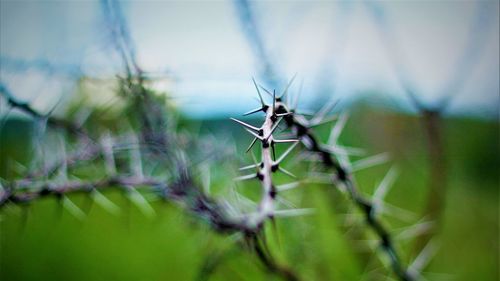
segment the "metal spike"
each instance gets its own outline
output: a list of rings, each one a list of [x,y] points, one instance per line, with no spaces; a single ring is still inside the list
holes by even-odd
[[[396,168],[392,167],[387,173],[376,189],[373,195],[372,200],[375,205],[376,209],[382,204],[386,194],[392,186],[396,178],[398,173]]]
[[[289,176],[293,178],[297,178],[294,174],[287,170],[279,166],[278,165],[278,170],[279,170]]]
[[[98,190],[94,189],[90,195],[94,202],[100,206],[105,210],[114,215],[119,215],[120,211],[119,207],[111,201],[101,193]]]
[[[235,181],[242,181],[251,179],[256,178],[256,174],[249,174],[251,175],[246,175],[234,178]]]
[[[417,257],[412,263],[409,267],[408,270],[411,274],[417,277],[419,276],[421,271],[427,266],[432,258],[437,252],[437,247],[438,249],[437,243],[433,240],[431,240],[420,253]]]
[[[265,104],[260,91],[258,85],[257,87],[257,83],[256,83],[254,78],[252,76],[252,80],[257,91],[262,107],[266,106],[265,105]]]
[[[247,149],[246,148],[246,153],[248,153],[256,142],[257,140],[257,138],[254,138]]]
[[[272,107],[272,114],[275,115],[275,110],[276,110],[275,106],[276,102],[276,92],[277,91],[273,90],[273,94],[272,96],[273,100]]]
[[[245,127],[246,128],[250,129],[254,131],[259,131],[260,129],[251,125],[248,124],[244,122],[234,118],[230,118],[231,120],[236,122]]]
[[[276,217],[292,217],[297,216],[310,215],[314,213],[316,211],[313,209],[309,208],[306,208],[302,209],[295,209],[281,210],[277,210],[273,211],[273,215]]]
[[[285,139],[281,140],[273,139],[273,142],[278,143],[292,143],[299,142],[299,140],[295,139]]]
[[[299,88],[299,91],[298,91],[294,101],[293,105],[291,105],[291,110],[297,110],[298,103],[300,98],[300,96],[302,93],[304,80],[302,78],[301,81]]]
[[[259,108],[257,108],[247,112],[243,114],[243,116],[247,116],[258,112],[261,111],[263,111],[263,108],[261,107]]]
[[[389,157],[388,153],[382,153],[363,159],[357,161],[352,164],[352,172],[358,171],[364,169],[378,165],[382,164],[388,161]]]
[[[309,127],[313,127],[322,125],[326,123],[332,122],[338,119],[338,116],[334,115],[323,119],[316,122],[311,121],[309,124]]]
[[[62,201],[62,206],[72,215],[79,220],[81,220],[85,219],[86,216],[84,212],[75,204],[66,196],[63,196]]]
[[[272,143],[271,144],[272,155],[273,161],[276,161],[276,156],[275,145],[276,144]]]
[[[260,136],[256,133],[250,130],[251,129],[244,128],[245,130],[251,134],[256,138],[262,141],[264,138]]]
[[[52,107],[48,112],[43,115],[46,117],[51,116],[56,109],[61,103],[63,101],[63,97],[61,97],[63,96],[59,97],[55,104]]]
[[[276,114],[277,117],[281,117],[288,116],[293,114],[293,112],[285,112],[287,113]]]
[[[287,85],[285,89],[280,97],[281,98],[285,97],[285,96],[287,93],[289,88],[295,79],[297,75],[297,73],[295,73]]]
[[[274,132],[277,128],[283,118],[282,118],[278,119],[278,120],[271,129],[267,136],[266,135],[265,139],[268,139]]]
[[[297,146],[299,142],[296,142],[290,146],[279,158],[276,162],[275,160],[276,163],[281,163],[286,156]]]
[[[296,187],[300,186],[300,182],[293,182],[291,183],[285,184],[277,186],[276,188],[279,192],[296,188]]]
[[[259,87],[265,91],[266,93],[272,97],[273,95],[271,92],[261,85],[259,83]]]
[[[405,221],[409,222],[414,221],[417,216],[417,214],[408,210],[404,209],[388,203],[387,202],[383,202],[379,207],[378,205],[378,212],[381,213],[386,214],[399,219],[403,221]]]
[[[131,202],[135,204],[138,208],[146,217],[151,218],[155,216],[155,212],[153,208],[149,203],[143,196],[141,193],[134,188],[129,186],[127,195]]]
[[[403,240],[410,239],[423,234],[426,233],[433,228],[435,223],[431,221],[424,221],[424,222],[416,224],[406,228],[395,237],[399,240]]]
[[[311,123],[317,123],[321,121],[338,103],[339,101],[337,100],[335,101],[331,101],[327,103],[322,107],[311,121]]]
[[[239,168],[240,171],[242,171],[258,167],[260,165],[258,164],[253,164],[249,165]]]
[[[343,113],[339,116],[338,120],[333,128],[329,137],[328,144],[333,145],[335,145],[346,123],[348,118],[348,114],[347,113]]]

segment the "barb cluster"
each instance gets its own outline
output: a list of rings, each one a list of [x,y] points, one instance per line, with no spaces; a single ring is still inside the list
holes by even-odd
[[[289,88],[295,77],[289,82],[282,95],[277,97],[274,91],[270,91],[253,81],[262,106],[248,112],[244,115],[254,114],[261,111],[265,112],[271,126],[271,133],[281,120],[292,133],[292,138],[281,142],[301,142],[313,161],[319,161],[327,171],[333,171],[333,174],[314,175],[318,177],[323,177],[332,184],[338,186],[349,194],[354,203],[362,212],[368,225],[379,238],[381,248],[386,254],[389,259],[393,272],[401,280],[415,280],[419,273],[412,268],[406,269],[397,253],[390,233],[381,222],[377,215],[382,209],[382,197],[387,191],[390,179],[395,174],[390,172],[378,189],[378,196],[372,201],[362,195],[357,188],[352,173],[356,170],[373,166],[387,160],[385,153],[364,159],[352,164],[348,159],[348,155],[358,155],[363,151],[359,149],[347,147],[338,144],[338,139],[347,121],[347,115],[343,114],[339,116],[328,116],[329,112],[334,108],[337,102],[329,102],[309,119],[298,111],[297,107],[299,95],[291,103],[287,93]],[[262,128],[257,128],[233,118],[255,137],[248,150],[254,145],[257,140],[262,140],[263,148],[270,147],[274,150],[273,144],[281,141],[267,142],[267,135],[263,131],[265,123]],[[327,144],[320,143],[312,128],[317,126],[332,121],[337,121],[332,130]],[[264,103],[260,90],[262,90],[272,97],[272,107]],[[242,177],[245,179],[249,178],[260,177],[259,173],[255,176],[250,175]],[[271,162],[270,171],[279,169],[273,167]],[[264,161],[253,166],[263,166]],[[288,175],[288,171],[279,168]],[[263,190],[267,190],[265,184]],[[268,202],[264,198],[262,202]],[[277,120],[278,116],[283,118]],[[274,117],[275,122],[271,123]],[[291,150],[290,148],[285,155]],[[291,148],[295,147],[296,143]]]
[[[257,179],[261,182],[262,188],[262,197],[256,213],[249,218],[250,225],[259,228],[267,218],[271,219],[278,214],[288,214],[287,210],[275,210],[274,203],[277,197],[278,190],[277,186],[273,183],[272,174],[279,171],[295,178],[293,174],[285,169],[280,165],[285,158],[293,149],[298,143],[299,139],[276,139],[273,135],[282,120],[289,113],[278,113],[276,105],[275,92],[273,94],[273,104],[270,106],[265,104],[260,91],[258,91],[259,97],[262,107],[245,114],[247,115],[261,111],[265,112],[265,120],[260,127],[256,127],[234,118],[231,119],[244,127],[247,132],[251,134],[254,138],[246,152],[250,151],[256,142],[260,141],[262,145],[261,154],[261,159],[258,163],[254,158],[254,164],[243,167],[239,170],[256,169],[256,174],[251,174],[242,176],[236,179],[239,180]],[[283,154],[276,159],[275,145],[281,143],[293,143]],[[297,210],[288,210],[291,212],[297,212]]]
[[[352,173],[358,169],[369,167],[386,159],[385,155],[370,157],[351,164],[347,156],[360,153],[359,149],[338,145],[338,138],[347,120],[347,115],[328,116],[336,102],[327,103],[313,118],[308,118],[297,110],[298,96],[291,103],[287,93],[293,78],[280,96],[253,82],[260,102],[259,107],[244,114],[244,116],[261,112],[265,115],[263,123],[258,127],[237,119],[230,118],[242,126],[253,138],[246,151],[251,152],[253,163],[239,169],[243,171],[254,170],[254,172],[236,178],[236,180],[259,180],[263,192],[255,211],[248,214],[235,214],[227,204],[215,199],[198,187],[192,173],[193,167],[186,158],[187,152],[179,143],[176,131],[168,131],[152,141],[149,130],[157,130],[156,124],[165,124],[165,115],[155,111],[153,123],[148,115],[152,108],[152,98],[140,79],[135,79],[131,76],[123,82],[140,84],[127,86],[133,93],[125,97],[137,102],[139,119],[144,125],[139,137],[134,135],[133,142],[120,143],[108,134],[103,136],[99,142],[93,141],[80,126],[60,126],[69,122],[48,122],[49,126],[65,130],[70,134],[83,135],[86,142],[84,149],[38,171],[32,171],[25,178],[4,184],[0,190],[0,208],[10,203],[17,204],[28,203],[42,197],[51,196],[61,199],[62,205],[77,217],[84,213],[65,195],[77,192],[88,192],[94,201],[109,211],[115,212],[117,207],[99,191],[111,187],[118,187],[147,215],[155,212],[146,199],[137,189],[143,187],[150,188],[165,201],[178,203],[196,217],[208,222],[217,231],[241,234],[268,270],[277,274],[288,280],[298,280],[298,276],[287,268],[278,265],[261,244],[262,230],[265,223],[279,216],[296,216],[310,213],[311,209],[278,209],[279,192],[300,186],[298,182],[277,185],[272,176],[279,171],[295,179],[293,174],[282,166],[284,160],[301,142],[306,150],[301,153],[319,162],[327,173],[319,175],[315,174],[316,179],[324,176],[330,184],[340,187],[349,194],[354,203],[362,211],[366,222],[379,238],[382,251],[390,258],[393,273],[401,280],[415,280],[419,273],[414,268],[406,269],[396,251],[391,235],[377,216],[382,208],[382,200],[395,173],[390,172],[379,187],[372,201],[363,196],[357,189]],[[48,180],[52,174],[70,169],[76,164],[102,159],[106,168],[106,176],[97,179],[81,180],[59,180]],[[175,168],[170,175],[162,178],[151,176],[143,170],[142,153],[159,150],[165,163]],[[28,105],[15,101],[3,86],[2,91],[12,107],[17,107],[37,119],[55,120],[50,116],[41,115]],[[336,121],[327,144],[321,144],[312,128],[329,121]],[[129,149],[129,172],[124,172],[117,166],[115,155],[122,147],[136,147]],[[277,138],[277,131],[280,126],[289,130],[290,134],[284,138]],[[280,155],[276,156],[276,147],[280,144],[292,144]],[[254,156],[253,149],[256,143],[260,143],[260,160]],[[267,93],[273,101],[269,105],[264,101],[261,90]],[[135,99],[139,95],[144,98]]]

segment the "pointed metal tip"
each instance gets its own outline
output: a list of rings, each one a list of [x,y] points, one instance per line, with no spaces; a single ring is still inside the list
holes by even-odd
[[[310,208],[306,208],[304,209],[296,209],[280,210],[276,210],[272,213],[276,216],[279,217],[287,217],[300,216],[313,214],[315,211],[315,209]]]
[[[289,88],[295,79],[297,75],[297,73],[295,73],[288,83],[285,89],[279,98],[281,98],[285,97],[289,89]]]
[[[239,168],[239,171],[242,171],[254,168],[257,168],[259,164],[253,164],[249,165]]]
[[[254,109],[247,112],[243,114],[243,116],[247,116],[253,114],[254,114],[260,111],[264,111],[264,107],[259,107],[261,108]]]
[[[269,90],[262,86],[263,85],[258,84],[259,87],[263,90],[270,96],[272,97],[273,95]]]
[[[279,185],[276,187],[279,192],[283,191],[293,189],[300,186],[300,182],[298,181],[294,182],[281,185]]]
[[[235,122],[236,122],[241,125],[245,127],[246,128],[250,129],[254,131],[259,131],[259,128],[256,127],[239,120],[231,117],[230,119]]]
[[[287,155],[288,157],[288,155],[298,144],[298,142],[294,142],[278,159],[276,162],[278,163],[278,164],[282,162]]]
[[[275,107],[276,103],[276,92],[277,91],[273,90],[273,96],[272,94],[273,100],[272,108],[272,112],[273,116],[275,114],[276,106]]]
[[[248,148],[246,149],[246,153],[248,153],[254,145],[256,142],[257,140],[256,136],[252,141]]]
[[[278,165],[278,170],[279,170],[285,174],[293,178],[297,178],[298,177],[289,171],[279,166]]]
[[[244,128],[245,130],[251,134],[256,138],[257,138],[262,141],[263,140],[265,139],[263,137],[258,135],[258,134],[251,130],[246,128]]]
[[[293,115],[293,112],[288,112],[284,113],[276,114],[277,117],[282,117],[286,116]]]
[[[261,104],[263,108],[265,104],[260,91],[259,88],[260,84],[259,87],[255,80],[253,76],[252,79],[252,80],[257,91],[259,98],[259,99],[261,103]]]
[[[277,139],[273,139],[273,142],[278,143],[293,143],[301,141],[298,139],[285,139],[281,140]]]
[[[235,181],[241,181],[253,179],[257,177],[256,174],[248,174],[250,175],[246,175],[234,178]]]

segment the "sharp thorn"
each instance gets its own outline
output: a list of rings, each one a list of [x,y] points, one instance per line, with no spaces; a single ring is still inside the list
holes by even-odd
[[[302,94],[303,84],[304,82],[302,78],[299,88],[299,91],[297,93],[294,101],[292,105],[291,104],[291,109],[294,110],[296,110],[297,109],[300,96]]]
[[[259,128],[256,127],[248,124],[244,122],[234,118],[230,118],[231,120],[236,122],[245,127],[246,128],[250,129],[254,131],[259,131]]]
[[[293,182],[291,183],[280,185],[276,187],[279,192],[288,190],[293,189],[299,186],[300,186],[300,182]]]
[[[289,89],[289,88],[295,79],[297,75],[297,73],[295,73],[287,85],[285,89],[280,97],[281,98],[285,97],[285,96],[287,93]]]
[[[389,160],[389,157],[387,153],[382,153],[366,158],[357,161],[352,164],[352,172],[357,171],[368,168],[385,163]]]
[[[276,156],[275,147],[274,143],[271,143],[272,154],[273,160],[274,161],[276,161]]]
[[[254,136],[254,137],[260,139],[258,140],[263,140],[263,137],[259,136],[258,134],[254,132],[249,129],[245,128],[245,130]]]
[[[277,128],[283,118],[280,118],[274,125],[271,129],[267,136],[266,135],[265,139],[268,139],[274,132]]]
[[[249,165],[239,168],[240,171],[248,170],[249,169],[256,168],[260,165],[258,164],[252,164],[250,165]]]
[[[250,175],[246,175],[234,178],[235,181],[242,181],[251,179],[256,178],[256,174],[248,174]]]
[[[326,118],[322,118],[322,120],[315,121],[313,120],[309,123],[309,127],[313,127],[323,125],[323,124],[335,121],[338,119],[338,116],[334,115]]]
[[[273,139],[273,142],[278,143],[292,143],[299,142],[299,140],[297,139],[285,139],[281,140]]]
[[[337,99],[336,101],[332,101],[328,102],[321,108],[313,119],[313,123],[323,119],[338,103],[339,102]]]
[[[349,116],[345,113],[343,113],[339,116],[338,120],[333,128],[329,137],[328,144],[333,145],[335,145],[347,121],[348,117]]]
[[[436,253],[438,248],[437,242],[435,240],[431,240],[424,248],[410,266],[408,270],[411,272],[415,275],[420,275],[420,273],[428,264]]]
[[[64,196],[62,200],[62,206],[72,215],[79,220],[81,220],[85,219],[86,216],[84,212],[75,204],[66,196]]]
[[[293,178],[297,178],[294,174],[287,170],[279,166],[278,165],[278,170],[279,170],[289,176]]]
[[[281,163],[286,156],[297,146],[299,142],[296,142],[292,144],[279,158],[276,162],[279,163]]]
[[[247,116],[258,112],[261,111],[263,111],[263,108],[261,107],[256,109],[255,109],[247,112],[243,114],[243,116]]]
[[[392,167],[387,173],[383,179],[377,187],[373,195],[372,199],[374,203],[382,202],[384,200],[385,196],[389,190],[392,186],[396,178],[398,173],[396,169],[397,168]]]
[[[91,194],[91,198],[95,201],[95,203],[102,207],[105,210],[114,215],[119,215],[120,211],[119,207],[101,193],[95,189],[94,189]]]
[[[271,92],[261,85],[259,83],[259,87],[266,92],[266,93],[272,97],[273,95]]]
[[[273,100],[272,107],[272,113],[274,116],[275,112],[276,108],[275,109],[276,99],[276,92],[277,91],[273,90],[273,94],[272,96]]]
[[[154,217],[155,216],[155,212],[153,208],[140,192],[136,190],[136,189],[132,187],[128,189],[128,196],[131,202],[135,204],[144,215],[150,218]]]
[[[293,112],[285,112],[287,113],[276,114],[277,117],[282,117],[286,116],[293,115]]]
[[[265,103],[264,102],[260,91],[258,85],[257,87],[257,83],[256,83],[254,78],[252,76],[252,80],[257,91],[262,107],[264,107]]]
[[[309,215],[314,213],[314,209],[306,208],[304,209],[296,209],[280,210],[276,210],[273,212],[274,216],[279,217],[291,217],[296,216]]]
[[[257,138],[255,137],[250,144],[246,151],[246,153],[248,153],[256,142],[257,140]]]

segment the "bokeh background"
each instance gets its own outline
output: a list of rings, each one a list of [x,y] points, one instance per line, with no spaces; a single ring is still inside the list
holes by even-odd
[[[64,117],[83,105],[87,108],[111,108],[114,114],[110,122],[119,122],[122,105],[116,101],[115,85],[117,76],[123,75],[123,59],[116,50],[117,32],[147,77],[150,88],[164,94],[186,130],[199,131],[202,136],[214,135],[234,142],[242,157],[250,139],[227,118],[238,116],[258,105],[251,78],[255,78],[268,88],[282,90],[293,75],[297,76],[289,91],[294,95],[302,91],[299,108],[305,112],[314,111],[332,98],[340,101],[335,111],[349,111],[351,116],[340,139],[344,145],[364,148],[369,155],[387,151],[391,158],[389,163],[355,174],[362,192],[369,195],[390,167],[397,167],[399,175],[386,200],[398,208],[399,219],[387,218],[406,263],[411,264],[415,257],[413,239],[426,230],[426,207],[436,180],[446,185],[434,253],[423,273],[426,280],[498,280],[499,250],[499,191],[499,1],[489,1],[189,1],[16,1],[0,0],[0,81],[17,99],[28,103],[37,110]],[[179,207],[153,201],[156,215],[149,218],[116,193],[108,196],[123,210],[119,215],[110,214],[97,207],[90,208],[85,219],[80,220],[60,208],[55,200],[45,199],[23,208],[0,209],[0,280],[195,280],[204,258],[229,246],[228,238],[211,232],[208,227],[192,219]],[[309,280],[392,280],[385,276],[374,277],[368,273],[379,266],[368,241],[356,239],[363,226],[344,226],[345,213],[351,212],[348,200],[324,186],[312,186],[288,195],[294,204],[318,209],[313,216],[278,220],[278,229],[271,246],[278,259],[292,266]],[[4,181],[14,178],[32,161],[36,127],[30,118],[0,99],[0,175]],[[275,277],[268,276],[252,255],[242,250],[235,250],[214,273],[212,280],[268,280]],[[228,184],[223,174],[214,178],[213,186]],[[86,206],[86,196],[73,196],[77,206]],[[327,138],[330,126],[323,126],[317,131]],[[290,163],[294,172],[300,174],[300,164]]]

